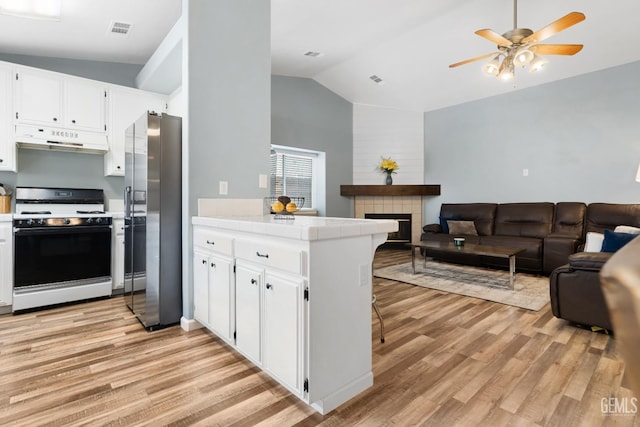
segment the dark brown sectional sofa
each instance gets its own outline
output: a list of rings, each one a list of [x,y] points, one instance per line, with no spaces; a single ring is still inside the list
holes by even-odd
[[[547,275],[557,267],[566,263],[569,255],[575,252],[584,240],[584,226],[587,207],[584,203],[572,202],[550,203],[546,202],[534,203],[480,203],[442,204],[440,214],[440,224],[424,225],[421,240],[444,242],[453,241],[453,237],[464,237],[467,242],[487,245],[525,248],[525,251],[517,256],[516,266],[517,270]],[[507,260],[460,254],[434,253],[435,258],[447,261],[475,265],[504,268],[508,267]],[[447,223],[451,221],[473,221],[478,235],[458,234],[450,234]]]
[[[440,224],[424,225],[421,241],[453,241],[453,237],[464,237],[465,241],[487,245],[508,246],[525,248],[524,252],[516,257],[516,270],[542,274],[550,274],[550,292],[552,313],[557,317],[574,323],[611,329],[610,316],[600,287],[599,270],[613,254],[604,252],[582,252],[587,233],[614,229],[621,224],[640,228],[640,204],[623,204],[593,203],[588,205],[578,202],[565,202],[555,203],[541,202],[537,203],[507,203],[503,204],[485,203],[442,204],[440,214]],[[434,252],[434,257],[445,261],[492,267],[507,268],[507,264],[500,259]],[[449,234],[448,220],[455,221],[473,221],[478,235]]]

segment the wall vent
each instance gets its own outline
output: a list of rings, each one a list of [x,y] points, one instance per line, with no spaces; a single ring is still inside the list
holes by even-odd
[[[115,21],[111,21],[109,26],[108,33],[113,34],[124,36],[127,36],[130,32],[132,28],[132,24],[128,23]]]
[[[375,75],[372,75],[368,77],[374,82],[378,84],[384,84],[384,81],[379,76]]]

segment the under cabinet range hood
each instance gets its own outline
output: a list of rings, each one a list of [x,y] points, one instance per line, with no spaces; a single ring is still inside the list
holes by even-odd
[[[39,126],[23,125],[15,125],[15,141],[19,147],[34,149],[78,152],[99,154],[103,154],[107,152],[109,148],[106,133],[101,133]]]

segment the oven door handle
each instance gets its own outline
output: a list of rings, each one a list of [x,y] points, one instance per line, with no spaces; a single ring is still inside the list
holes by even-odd
[[[16,237],[20,236],[37,235],[69,234],[81,234],[92,233],[111,232],[111,226],[105,225],[98,225],[96,226],[87,226],[49,227],[19,228],[14,228],[14,233]]]

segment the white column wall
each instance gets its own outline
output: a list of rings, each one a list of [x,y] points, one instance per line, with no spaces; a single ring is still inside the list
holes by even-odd
[[[357,185],[378,184],[384,184],[386,175],[382,173],[377,169],[382,157],[389,157],[396,161],[399,166],[398,173],[393,175],[393,184],[424,184],[424,113],[416,111],[410,111],[358,104],[353,104],[353,184]]]

